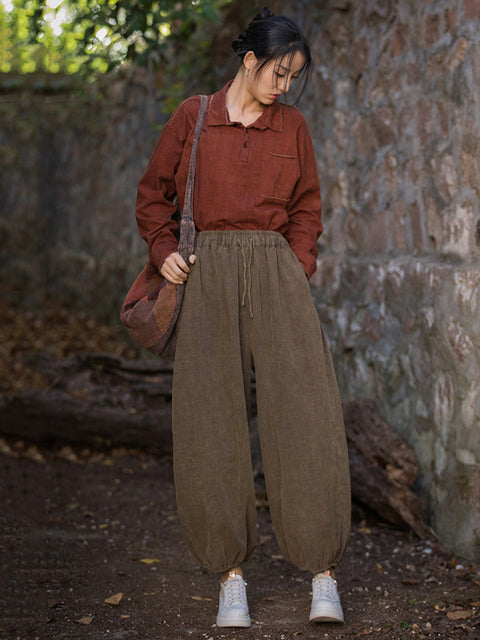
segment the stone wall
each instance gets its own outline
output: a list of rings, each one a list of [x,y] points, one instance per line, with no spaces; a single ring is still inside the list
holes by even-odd
[[[323,190],[325,231],[320,243],[319,270],[311,281],[319,312],[330,340],[343,397],[366,396],[377,398],[388,420],[414,445],[422,470],[418,488],[429,506],[432,526],[443,541],[465,555],[480,557],[480,40],[480,2],[475,0],[453,1],[366,0],[358,2],[332,0],[324,3],[304,2],[317,66],[311,94],[305,106],[315,143]]]
[[[117,319],[121,296],[146,258],[146,248],[135,227],[134,214],[136,186],[145,168],[165,117],[157,97],[154,79],[137,70],[130,74],[92,86],[77,87],[74,80],[51,77],[2,77],[0,98],[0,153],[2,168],[0,175],[0,266],[3,297],[22,305],[41,306],[45,296],[58,298],[70,305],[87,306],[95,315]]]
[[[301,106],[309,122],[317,154],[324,204],[325,232],[320,241],[319,269],[312,281],[312,290],[330,342],[343,398],[365,396],[377,398],[388,421],[415,446],[421,469],[418,489],[428,505],[431,524],[442,540],[462,555],[480,558],[480,259],[479,155],[480,133],[480,2],[476,0],[306,0],[273,3],[303,23],[312,43],[316,64],[312,87]],[[133,214],[137,184],[150,155],[164,118],[153,81],[145,74],[138,72],[79,93],[48,81],[33,86],[5,87],[0,94],[0,209],[0,266],[4,299],[39,306],[45,295],[56,295],[70,304],[85,306],[99,315],[117,318],[119,301],[145,258],[145,248],[136,230]]]

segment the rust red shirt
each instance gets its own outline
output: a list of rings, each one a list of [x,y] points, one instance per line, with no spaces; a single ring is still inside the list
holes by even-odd
[[[221,91],[210,96],[208,108],[198,147],[196,177],[193,202],[195,223],[198,230],[263,230],[276,231],[284,235],[309,277],[315,272],[317,252],[316,242],[322,230],[320,190],[312,142],[304,117],[296,108],[278,103],[266,106],[262,115],[253,123],[246,127],[240,123],[230,121],[226,104],[229,82]],[[178,194],[179,205],[183,206],[193,134],[200,103],[200,96],[194,96],[183,102],[172,115],[162,131],[145,173],[138,186],[136,216],[141,235],[148,243],[150,259],[160,268],[167,256],[177,250],[176,229],[178,224],[170,218],[175,211],[174,196]]]

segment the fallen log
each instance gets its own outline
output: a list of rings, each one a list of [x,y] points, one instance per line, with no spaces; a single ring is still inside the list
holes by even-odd
[[[0,399],[0,434],[5,437],[18,438],[47,447],[60,444],[82,445],[102,449],[118,446],[122,446],[145,449],[158,454],[172,454],[171,433],[171,403],[160,404],[158,408],[141,411],[112,406],[101,406],[76,398],[61,390],[47,390],[31,389],[17,395],[6,396]]]
[[[99,389],[106,389],[109,401],[117,397],[121,391],[133,390],[135,393],[157,399],[162,397],[170,401],[172,389],[173,361],[156,359],[148,360],[128,360],[114,355],[102,353],[87,353],[61,361],[57,361],[50,357],[44,357],[41,366],[42,373],[49,387],[64,390],[75,394],[81,389],[87,389],[91,392],[99,393]]]
[[[128,360],[108,354],[85,354],[57,362],[45,355],[40,367],[48,385],[47,389],[30,389],[20,394],[7,395],[0,399],[0,435],[24,439],[45,446],[60,444],[85,445],[103,449],[114,446],[138,447],[160,454],[170,454],[172,450],[171,433],[171,401],[173,362],[161,360]]]
[[[424,523],[424,509],[421,501],[411,488],[418,476],[418,464],[413,447],[399,436],[395,430],[387,423],[381,414],[378,405],[374,400],[358,398],[349,400],[344,403],[343,408],[350,462],[352,497],[375,511],[386,521],[402,527],[410,528],[421,538],[434,538],[433,532]]]

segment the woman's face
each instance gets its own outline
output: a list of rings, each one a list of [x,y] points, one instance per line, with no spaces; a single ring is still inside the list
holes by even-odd
[[[271,104],[283,94],[288,92],[292,83],[298,76],[305,62],[305,58],[300,52],[296,52],[294,56],[287,56],[283,58],[273,60],[265,65],[257,75],[253,67],[253,74],[250,89],[252,94],[261,104],[266,105]],[[257,60],[257,65],[260,64]]]

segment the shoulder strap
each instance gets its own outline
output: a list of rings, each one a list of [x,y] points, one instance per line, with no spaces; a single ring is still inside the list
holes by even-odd
[[[208,103],[208,97],[202,94],[200,106],[195,127],[186,188],[184,206],[180,226],[180,234],[178,251],[186,262],[194,250],[195,231],[195,227],[193,219],[193,199],[195,176],[198,143],[202,129]]]

